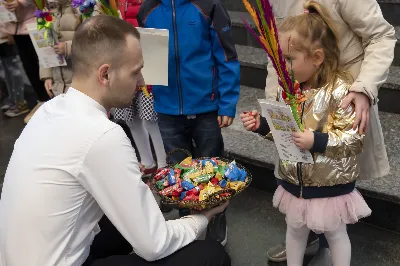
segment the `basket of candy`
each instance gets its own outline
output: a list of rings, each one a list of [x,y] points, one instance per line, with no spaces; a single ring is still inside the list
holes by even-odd
[[[184,208],[199,210],[208,209],[217,206],[233,197],[241,192],[250,185],[252,178],[251,174],[241,165],[223,158],[202,158],[194,159],[190,156],[180,163],[159,169],[152,177],[151,184],[152,188],[157,192],[162,199],[163,204],[173,207]]]

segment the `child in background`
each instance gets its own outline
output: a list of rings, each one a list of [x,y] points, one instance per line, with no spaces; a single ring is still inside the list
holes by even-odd
[[[347,96],[352,81],[349,74],[338,69],[340,55],[336,30],[328,11],[315,1],[310,1],[305,4],[305,14],[285,19],[279,27],[279,40],[288,65],[292,67],[296,79],[300,82],[303,96],[306,100],[302,104],[301,118],[305,131],[293,133],[293,141],[301,150],[309,150],[314,156],[314,165],[280,160],[276,170],[278,181],[278,186],[273,199],[273,205],[286,215],[287,228],[286,237],[287,262],[289,266],[303,265],[303,259],[310,230],[325,234],[330,247],[334,266],[349,266],[351,259],[351,245],[346,229],[346,224],[357,222],[361,218],[370,215],[371,211],[360,194],[355,188],[355,183],[360,174],[357,156],[362,151],[364,135],[360,135],[357,130],[352,129],[355,118],[355,112],[353,104],[343,110],[341,106],[342,100]],[[245,128],[265,136],[270,131],[265,118],[254,112],[240,115]],[[281,87],[278,91],[278,101],[285,102]]]
[[[5,80],[7,88],[8,93],[8,97],[1,106],[0,108],[6,116],[11,117],[15,117],[29,112],[29,110],[26,102],[24,99],[24,82],[20,67],[19,68],[17,54],[14,46],[13,45],[13,38],[11,35],[1,34],[0,32],[0,42],[2,42],[0,45],[0,55],[1,61],[5,74]]]
[[[121,109],[116,109],[114,115],[115,120],[123,120],[129,127],[141,159],[142,169],[143,176],[148,176],[155,172],[159,168],[166,166],[166,156],[157,120],[157,114],[154,110],[152,88],[151,86],[147,86],[148,95],[141,90],[145,87],[139,87],[138,91],[129,108]],[[138,24],[136,17],[139,11],[142,1],[138,0],[125,0],[120,2],[120,11],[123,19],[127,21],[137,28]],[[157,160],[157,164],[154,163],[153,157],[151,149],[149,135],[150,135],[156,155]]]
[[[8,10],[15,13],[18,22],[9,22],[5,23],[0,27],[0,31],[9,35],[13,35],[18,52],[20,58],[25,72],[34,90],[38,100],[37,104],[25,118],[23,122],[27,123],[36,111],[43,103],[49,99],[49,97],[46,93],[43,82],[39,79],[39,64],[37,55],[27,30],[26,25],[30,23],[35,23],[36,20],[35,15],[36,8],[34,1],[22,0],[9,0],[3,2],[4,7]]]
[[[66,59],[67,65],[58,67],[48,68],[40,68],[40,79],[45,81],[45,86],[48,96],[53,97],[66,92],[70,85],[72,80],[72,66],[70,58],[69,58],[71,51],[72,40],[76,29],[80,25],[81,21],[79,14],[73,9],[71,0],[57,0],[48,2],[49,8],[53,15],[53,25],[55,42],[54,49],[56,53],[65,57]]]

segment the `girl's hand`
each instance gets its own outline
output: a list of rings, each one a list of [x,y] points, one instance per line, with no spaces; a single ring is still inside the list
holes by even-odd
[[[55,53],[61,55],[65,55],[66,42],[65,44],[65,42],[61,42],[59,43],[58,43],[53,46]]]
[[[13,12],[18,8],[19,4],[20,4],[18,0],[11,0],[7,1],[4,1],[3,4],[6,9],[11,12]]]
[[[259,111],[254,110],[250,112],[245,112],[241,114],[240,115],[243,125],[248,131],[253,131],[257,130],[260,126],[260,116],[258,112]]]
[[[305,128],[304,132],[297,132],[293,133],[293,140],[295,144],[299,149],[304,150],[309,150],[313,147],[314,141],[314,134],[313,132],[306,129]]]
[[[54,96],[53,91],[52,93],[53,81],[52,79],[46,79],[45,82],[45,87],[46,91],[50,98],[53,98]]]

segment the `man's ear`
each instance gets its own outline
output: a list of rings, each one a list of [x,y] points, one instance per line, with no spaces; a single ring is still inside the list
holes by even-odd
[[[321,66],[325,59],[325,54],[323,50],[321,49],[316,49],[313,53],[313,61],[314,67],[315,65],[318,69]]]
[[[98,70],[98,81],[104,86],[108,86],[109,84],[109,73],[110,65],[106,64],[103,65],[102,64]]]

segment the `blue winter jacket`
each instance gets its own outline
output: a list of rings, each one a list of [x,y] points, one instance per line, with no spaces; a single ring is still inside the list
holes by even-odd
[[[240,87],[240,66],[231,33],[231,19],[219,0],[145,0],[142,5],[137,18],[139,26],[148,28],[169,29],[169,73],[168,86],[153,86],[154,104],[156,112],[171,115],[194,115],[218,110],[218,115],[234,117],[236,112],[236,105],[239,97]]]

